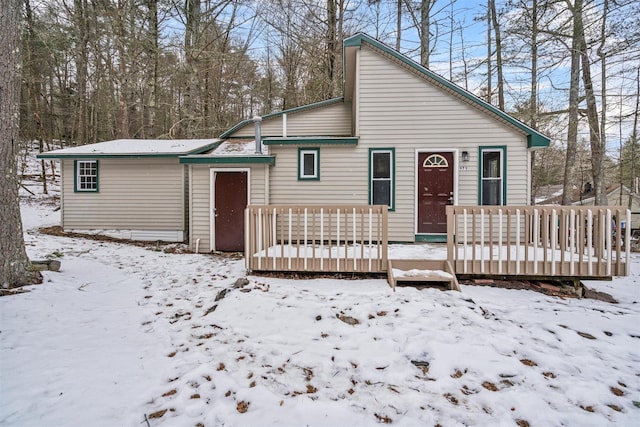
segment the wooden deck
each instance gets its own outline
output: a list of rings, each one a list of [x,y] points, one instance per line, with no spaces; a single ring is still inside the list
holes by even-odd
[[[447,246],[448,258],[453,265],[456,274],[541,277],[604,278],[627,275],[630,258],[630,225],[625,228],[625,235],[615,232],[622,229],[622,222],[631,225],[631,214],[629,210],[619,207],[585,206],[515,206],[509,207],[447,206],[448,233]]]
[[[631,215],[628,210],[618,207],[578,206],[447,206],[447,260],[388,260],[387,206],[355,205],[250,205],[245,212],[245,257],[247,269],[251,271],[284,271],[330,273],[386,273],[392,288],[399,282],[447,283],[450,289],[458,288],[456,276],[508,276],[554,278],[604,279],[627,274],[630,260],[630,233]],[[623,220],[627,224],[624,235],[619,233]]]
[[[265,271],[384,273],[387,271],[387,206],[349,205],[328,206],[252,205],[245,210],[245,257],[248,270]]]

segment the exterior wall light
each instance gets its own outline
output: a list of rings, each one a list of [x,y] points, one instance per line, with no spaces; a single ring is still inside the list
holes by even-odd
[[[462,162],[468,162],[470,160],[470,156],[468,151],[462,151],[461,154],[461,158]]]

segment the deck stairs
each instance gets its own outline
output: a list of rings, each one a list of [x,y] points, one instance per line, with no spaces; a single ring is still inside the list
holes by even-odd
[[[447,290],[454,290],[461,291],[455,274],[450,262],[446,260],[403,259],[399,260],[390,260],[388,262],[388,282],[394,291],[398,283],[417,286],[425,286]]]

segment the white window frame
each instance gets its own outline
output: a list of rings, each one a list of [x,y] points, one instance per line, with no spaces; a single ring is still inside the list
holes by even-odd
[[[75,169],[74,171],[75,175],[75,192],[98,192],[98,179],[99,175],[98,170],[98,160],[77,160],[74,165]],[[86,173],[88,169],[90,171],[95,171],[95,173]]]
[[[506,147],[480,147],[480,164],[479,171],[480,177],[479,200],[479,205],[484,206],[493,206],[484,203],[484,188],[485,182],[494,181],[499,181],[499,202],[494,206],[501,206],[505,205],[505,187],[506,183],[505,178],[506,171],[505,170],[505,165]],[[499,177],[484,177],[484,153],[499,153],[500,158],[498,167]]]
[[[388,207],[389,211],[393,211],[395,208],[395,153],[394,149],[388,148],[371,148],[369,154],[369,175],[370,197],[369,203],[374,205],[374,181],[387,181],[390,183],[389,188],[389,202]],[[389,154],[389,168],[390,174],[389,178],[374,178],[374,154]]]

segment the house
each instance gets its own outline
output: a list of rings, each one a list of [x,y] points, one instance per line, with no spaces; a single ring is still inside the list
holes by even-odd
[[[386,204],[389,208],[388,241],[402,242],[446,241],[446,219],[445,208],[446,204],[489,205],[528,205],[531,189],[530,151],[549,146],[549,139],[521,122],[367,35],[359,34],[344,40],[344,93],[341,97],[266,115],[259,119],[242,121],[221,135],[225,143],[212,152],[181,157],[180,162],[189,166],[190,235],[192,248],[198,243],[199,250],[242,250],[243,219],[237,211],[248,204]],[[232,154],[234,145],[241,154]],[[262,142],[253,147],[256,138]]]
[[[209,150],[220,142],[216,140],[117,140],[57,150],[39,154],[38,158],[59,160],[61,169],[61,225],[65,230],[99,232],[133,240],[156,240],[180,242],[185,240],[189,214],[185,209],[188,197],[186,167],[180,163],[179,157]]]
[[[343,96],[243,121],[222,134],[216,143],[196,143],[157,166],[153,153],[141,154],[134,160],[86,157],[100,162],[93,196],[70,185],[83,177],[84,170],[75,161],[89,154],[90,146],[45,153],[40,158],[63,158],[63,227],[142,229],[143,224],[160,222],[164,207],[160,200],[142,215],[134,217],[130,213],[142,195],[131,195],[131,185],[121,185],[146,172],[147,164],[153,172],[164,176],[161,184],[176,191],[173,209],[186,215],[158,229],[176,229],[186,222],[191,249],[202,251],[238,251],[244,248],[244,208],[250,204],[380,204],[388,206],[388,240],[394,242],[446,241],[446,205],[528,205],[531,194],[531,151],[549,146],[548,138],[500,110],[367,35],[359,34],[344,40],[344,59]],[[127,200],[117,206],[107,202],[112,220],[104,221],[96,212],[86,215],[86,209],[103,210],[102,193],[108,191]],[[170,176],[160,173],[166,167],[174,171]]]
[[[620,184],[616,184],[607,188],[607,202],[608,206],[619,206],[628,207],[631,212],[631,220],[633,229],[637,229],[640,228],[640,195],[631,192],[628,187]],[[583,194],[578,201],[572,203],[573,205],[580,206],[594,206],[595,197],[590,194]]]

